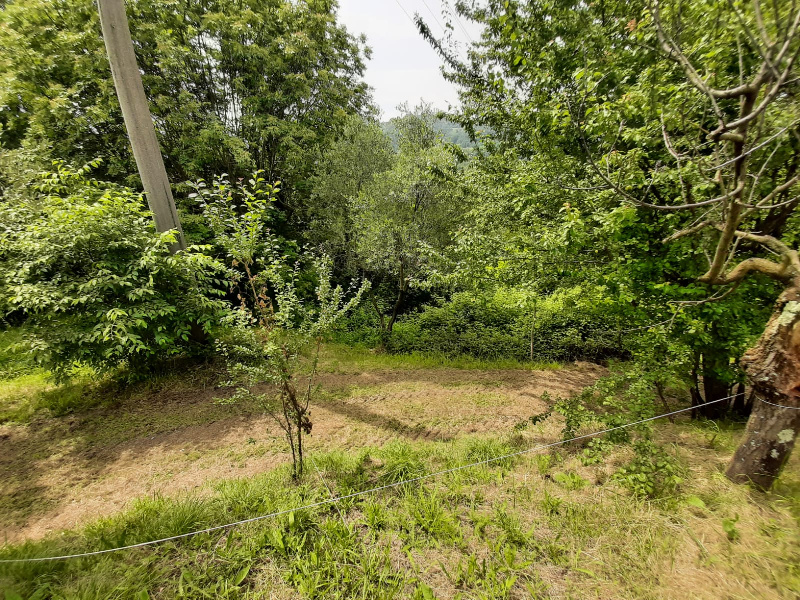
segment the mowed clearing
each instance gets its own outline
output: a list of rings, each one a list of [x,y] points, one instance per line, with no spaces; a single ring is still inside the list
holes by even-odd
[[[120,511],[138,497],[154,494],[174,495],[187,490],[201,490],[207,482],[258,474],[290,460],[282,430],[254,404],[225,404],[219,401],[232,394],[230,389],[216,386],[197,372],[194,376],[162,382],[159,387],[121,395],[110,405],[59,418],[41,417],[26,425],[0,425],[0,513],[3,517],[0,534],[6,542],[43,538],[48,533],[74,527]],[[349,361],[329,363],[318,377],[319,388],[312,409],[313,432],[307,444],[311,452],[378,446],[395,439],[445,441],[470,434],[500,434],[510,431],[518,422],[546,409],[541,395],[567,396],[591,384],[605,372],[601,366],[580,363],[542,370],[429,368],[386,368]]]

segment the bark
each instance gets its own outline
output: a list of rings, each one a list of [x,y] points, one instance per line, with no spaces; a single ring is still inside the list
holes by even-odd
[[[404,297],[408,287],[408,282],[404,280],[403,281],[397,295],[396,301],[393,307],[392,313],[387,325],[386,331],[390,334],[393,329],[393,327],[399,315],[399,311],[402,305]]]
[[[736,482],[751,482],[761,489],[769,489],[772,485],[790,456],[800,425],[800,343],[800,288],[792,287],[781,295],[771,318],[757,344],[744,355],[741,362],[753,388],[755,400],[742,442],[731,460],[726,473],[729,478]],[[785,407],[773,406],[767,402]]]
[[[751,393],[749,397],[746,394],[746,389],[744,383],[738,383],[731,410],[733,414],[736,418],[743,419],[749,417],[751,413],[753,401],[753,397]]]
[[[728,409],[729,402],[716,402],[707,405],[703,403],[709,403],[727,397],[729,393],[729,384],[719,377],[719,373],[724,371],[728,366],[730,358],[726,355],[721,355],[712,351],[703,353],[703,398],[697,412],[705,418],[715,420],[724,417]]]

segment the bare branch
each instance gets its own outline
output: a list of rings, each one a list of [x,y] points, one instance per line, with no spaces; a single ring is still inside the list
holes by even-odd
[[[772,47],[774,43],[769,37],[768,33],[765,27],[762,14],[759,0],[754,0],[754,11],[756,20],[761,38],[767,48]]]
[[[730,245],[740,221],[740,216],[742,209],[740,204],[734,202],[730,207],[725,223],[721,228],[721,235],[718,241],[713,260],[706,274],[697,279],[706,283],[711,283],[715,282],[722,272],[727,261],[727,255]],[[738,186],[742,186],[743,181],[740,181]]]
[[[800,200],[800,196],[795,196],[789,200],[776,204],[763,205],[741,204],[744,206],[753,209],[744,214],[748,214],[754,210],[772,210],[778,208],[784,207],[797,202]]]
[[[800,26],[800,11],[798,11],[790,29],[786,34],[784,43],[776,58],[776,63],[779,67],[789,49],[790,45],[797,33]]]
[[[714,221],[710,220],[706,220],[695,225],[677,232],[663,239],[661,242],[665,244],[687,236],[692,235],[714,224]]]
[[[668,57],[673,58],[683,69],[686,75],[694,86],[696,87],[708,97],[711,103],[712,108],[719,122],[721,127],[724,126],[724,114],[717,103],[716,98],[711,89],[700,76],[686,56],[682,52],[674,41],[665,33],[661,19],[658,0],[653,0],[651,6],[651,10],[659,44]]]
[[[735,231],[734,235],[739,238],[757,243],[758,243],[781,255],[787,255],[793,251],[785,244],[773,236],[757,234],[749,232]]]
[[[764,97],[762,101],[754,109],[744,116],[732,122],[726,124],[722,124],[710,134],[711,139],[719,138],[727,131],[733,130],[745,125],[760,115],[774,100],[783,87],[790,73],[794,63],[800,51],[800,47],[790,58],[785,69],[778,78]]]
[[[767,54],[756,39],[749,27],[747,21],[738,9],[732,0],[728,0],[728,4],[738,19],[742,28],[749,40],[753,48],[761,57],[764,62],[762,66],[768,68],[773,77],[777,79],[779,74],[777,69]]]
[[[736,157],[712,168],[708,170],[719,170],[739,160],[743,157],[748,155],[765,146],[791,128],[795,127],[799,123],[795,122],[790,125],[785,127],[775,134],[760,144],[740,154]]]
[[[733,198],[740,193],[744,188],[744,181],[740,181],[735,189],[721,196],[707,200],[690,204],[676,205],[671,206],[665,205],[658,205],[646,202],[634,196],[623,189],[617,184],[613,182],[609,175],[603,172],[595,160],[590,150],[584,134],[578,120],[578,115],[573,114],[568,98],[566,98],[570,111],[573,116],[572,120],[577,130],[580,140],[590,164],[598,176],[612,189],[625,199],[639,206],[664,211],[672,211],[687,210],[717,203]],[[651,180],[648,190],[653,185]]]
[[[789,180],[778,186],[771,192],[760,201],[756,204],[763,205],[772,201],[775,197],[788,190],[800,181],[800,175],[796,175]]]
[[[741,279],[734,282],[733,283],[732,287],[726,290],[722,290],[709,297],[702,300],[692,301],[670,301],[671,304],[693,306],[705,304],[720,301],[727,297],[737,289],[741,283]]]
[[[791,280],[792,276],[788,271],[788,259],[783,260],[780,264],[763,258],[748,258],[739,263],[730,271],[717,277],[712,281],[707,282],[714,284],[725,284],[740,281],[749,274],[755,272],[763,274],[780,281],[785,282]]]

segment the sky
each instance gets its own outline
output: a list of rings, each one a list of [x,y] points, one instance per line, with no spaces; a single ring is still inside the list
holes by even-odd
[[[412,20],[416,12],[420,14],[435,34],[441,35],[445,21],[442,16],[443,0],[340,0],[339,20],[352,33],[356,35],[363,33],[367,36],[367,43],[372,49],[372,57],[367,66],[365,80],[373,89],[374,99],[382,111],[382,121],[398,116],[397,106],[405,101],[413,106],[424,100],[433,104],[435,108],[447,110],[448,105],[457,106],[458,99],[455,87],[444,79],[440,70],[442,61],[433,49],[419,34]],[[460,17],[460,25],[454,22],[453,38],[458,43],[462,56],[470,37],[477,40],[478,32],[475,25]]]

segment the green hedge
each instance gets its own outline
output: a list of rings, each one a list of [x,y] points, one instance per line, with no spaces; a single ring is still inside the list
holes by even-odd
[[[440,353],[448,356],[467,355],[489,360],[504,358],[544,360],[568,361],[573,360],[597,360],[622,354],[618,338],[618,326],[611,301],[603,296],[601,288],[570,288],[541,299],[521,291],[501,291],[494,293],[457,293],[448,301],[425,307],[420,311],[402,318],[396,325],[387,342],[387,350],[394,353],[405,353],[417,351]]]

